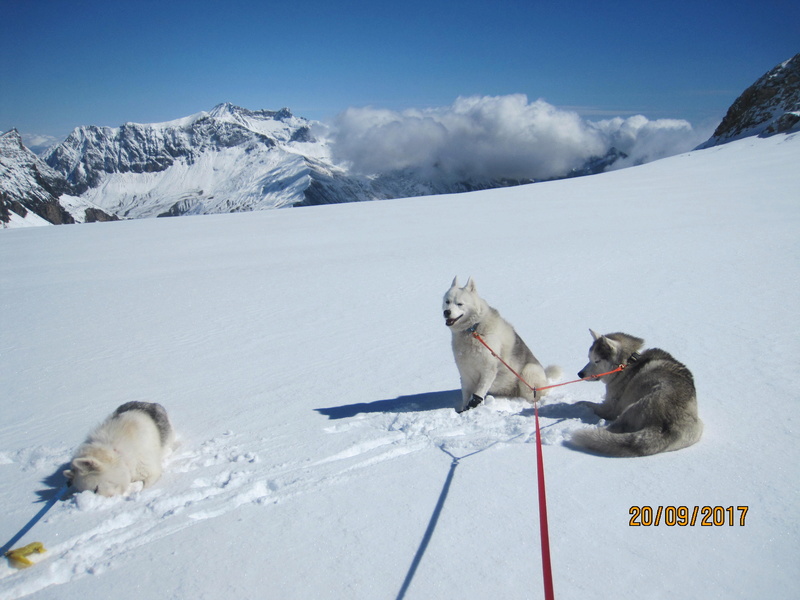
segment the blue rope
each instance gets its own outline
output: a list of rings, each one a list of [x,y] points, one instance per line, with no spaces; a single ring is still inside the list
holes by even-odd
[[[497,440],[481,449],[460,457],[455,456],[441,445],[439,449],[450,457],[452,460],[448,474],[424,535],[410,566],[409,570],[398,594],[396,600],[403,600],[432,537],[445,504],[455,473],[457,467],[460,461],[485,451],[498,444],[501,440]],[[523,435],[519,434],[509,439],[506,443],[511,441]]]
[[[0,555],[4,555],[9,550],[37,523],[52,506],[64,496],[70,487],[70,483],[65,483],[37,514],[10,540],[0,549]]]
[[[453,457],[449,472],[425,533],[398,595],[396,600],[402,600],[405,596],[430,541],[445,503],[456,469],[459,463],[459,458]]]

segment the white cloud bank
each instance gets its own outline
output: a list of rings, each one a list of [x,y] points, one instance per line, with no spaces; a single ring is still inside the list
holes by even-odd
[[[422,171],[427,177],[454,180],[505,179],[546,179],[566,175],[573,169],[580,169],[590,159],[604,156],[613,147],[629,156],[614,166],[629,166],[690,150],[706,139],[685,120],[665,119],[652,121],[641,115],[597,121],[588,121],[572,111],[560,109],[542,100],[529,102],[526,95],[460,97],[449,107],[396,111],[372,108],[351,108],[338,115],[333,124],[331,141],[334,159],[347,164],[353,171],[363,174],[374,174],[406,169]]]

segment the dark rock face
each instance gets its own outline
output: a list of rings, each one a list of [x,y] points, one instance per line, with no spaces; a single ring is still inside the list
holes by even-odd
[[[98,208],[91,207],[85,209],[85,222],[88,223],[101,222],[116,221],[120,218],[114,215],[110,215]]]
[[[797,130],[800,123],[800,53],[772,69],[744,91],[731,106],[710,140],[702,146],[708,147],[755,135],[766,136]]]

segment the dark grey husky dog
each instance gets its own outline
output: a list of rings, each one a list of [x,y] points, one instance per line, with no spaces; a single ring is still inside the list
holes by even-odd
[[[668,353],[658,348],[638,352],[645,340],[623,333],[600,335],[590,330],[594,340],[589,351],[589,363],[577,374],[582,378],[611,371],[621,364],[626,366],[624,370],[600,378],[606,385],[605,400],[601,403],[583,402],[593,408],[596,414],[602,418],[613,422],[605,428],[582,429],[573,434],[571,443],[601,454],[627,457],[648,455],[685,448],[697,442],[701,437],[703,425],[698,416],[695,386],[691,372]]]

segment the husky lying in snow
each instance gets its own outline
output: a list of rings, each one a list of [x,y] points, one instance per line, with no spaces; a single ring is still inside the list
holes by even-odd
[[[506,397],[522,397],[533,403],[534,396],[531,390],[519,380],[477,340],[471,334],[476,331],[495,352],[530,384],[535,387],[544,386],[548,379],[558,378],[562,370],[552,365],[545,370],[511,325],[501,317],[499,313],[478,295],[474,281],[470,278],[464,287],[459,287],[455,277],[443,300],[443,315],[447,326],[452,332],[452,348],[461,380],[462,402],[455,410],[459,413],[477,406],[484,400],[487,394]]]
[[[579,430],[573,434],[571,441],[577,445],[598,453],[615,456],[642,456],[681,449],[696,443],[701,437],[703,426],[698,416],[695,387],[691,372],[668,353],[658,348],[649,349],[638,355],[638,351],[643,345],[645,340],[622,333],[599,335],[590,330],[594,340],[589,351],[589,362],[577,375],[582,378],[611,371],[621,364],[627,365],[623,371],[599,378],[606,384],[605,400],[601,404],[589,402],[581,403],[592,407],[597,415],[604,419],[613,421],[608,427]]]
[[[63,473],[77,491],[91,490],[104,496],[112,496],[125,493],[133,482],[141,481],[146,488],[159,479],[162,472],[162,461],[174,443],[174,433],[165,410],[159,403],[129,402],[121,406],[89,435],[86,440],[76,451],[71,463],[71,467]]]

